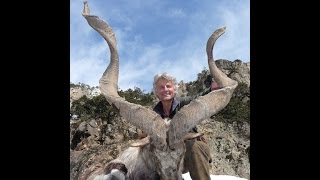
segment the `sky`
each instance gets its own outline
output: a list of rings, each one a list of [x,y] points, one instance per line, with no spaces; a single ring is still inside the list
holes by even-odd
[[[222,59],[233,61],[238,59],[244,62],[250,62],[250,0],[245,0],[88,0],[91,15],[96,15],[109,24],[115,33],[120,62],[118,88],[124,90],[137,87],[146,92],[151,92],[154,74],[166,72],[176,77],[177,81],[189,82],[197,79],[197,74],[208,67],[206,49],[207,40],[216,29],[225,26],[227,31],[216,41],[213,50],[213,56],[215,60]],[[92,86],[99,86],[99,80],[110,62],[110,52],[106,41],[90,26],[82,15],[83,0],[70,0],[70,82],[75,84],[82,83]]]

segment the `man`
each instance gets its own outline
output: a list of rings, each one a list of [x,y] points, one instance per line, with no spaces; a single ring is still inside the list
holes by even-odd
[[[159,101],[153,110],[159,114],[163,119],[167,118],[172,119],[176,113],[178,111],[185,105],[191,102],[191,100],[195,99],[196,97],[204,95],[208,93],[212,90],[219,89],[218,84],[212,81],[211,88],[195,96],[189,97],[182,97],[180,98],[176,97],[177,84],[176,79],[172,76],[166,73],[165,73],[155,75],[154,79],[153,88],[154,93],[159,100]],[[207,143],[203,137],[195,139],[186,141],[186,152],[184,160],[184,173],[189,171],[190,175],[193,180],[210,180],[209,164],[212,160],[210,154],[209,147]],[[196,134],[197,130],[195,126],[192,131]]]

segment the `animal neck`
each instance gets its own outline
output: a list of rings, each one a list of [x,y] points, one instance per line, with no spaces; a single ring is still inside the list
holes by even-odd
[[[151,145],[150,148],[150,152],[154,155],[150,157],[153,157],[154,164],[156,164],[156,168],[159,175],[160,175],[161,179],[170,180],[182,180],[183,163],[185,152],[186,151],[184,142],[180,142],[182,143],[178,143],[175,149],[170,149],[168,148],[165,150],[156,149],[155,147]]]

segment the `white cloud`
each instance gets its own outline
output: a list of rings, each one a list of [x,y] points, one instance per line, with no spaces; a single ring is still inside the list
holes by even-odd
[[[186,15],[186,13],[181,9],[172,8],[171,10],[170,8],[167,15],[170,17],[177,18],[185,17]]]

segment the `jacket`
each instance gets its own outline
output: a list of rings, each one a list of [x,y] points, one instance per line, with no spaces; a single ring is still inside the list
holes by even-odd
[[[170,115],[168,116],[166,116],[164,111],[163,110],[163,106],[160,100],[153,109],[156,113],[158,113],[164,120],[164,118],[168,118],[172,119],[177,112],[184,106],[188,104],[194,99],[200,96],[202,96],[211,92],[211,89],[209,88],[204,91],[194,96],[178,97],[174,97],[173,100],[172,105],[170,111]],[[196,133],[198,132],[196,127],[195,127],[191,130]]]

